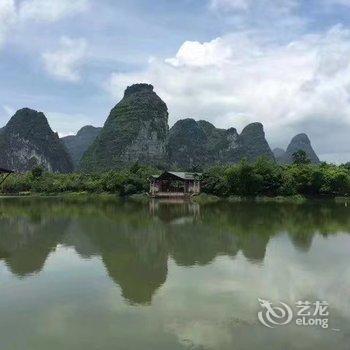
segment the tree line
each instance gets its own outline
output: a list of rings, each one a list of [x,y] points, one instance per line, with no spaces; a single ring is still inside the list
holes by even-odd
[[[205,193],[211,194],[222,197],[234,195],[241,196],[267,196],[271,197],[300,195],[308,197],[327,196],[346,196],[350,194],[350,164],[346,164],[338,166],[333,164],[322,163],[318,165],[311,164],[302,158],[302,162],[297,159],[293,164],[281,166],[270,160],[261,158],[253,164],[243,161],[236,165],[224,167],[214,167],[203,173],[202,178],[202,188]]]
[[[348,196],[350,192],[350,163],[339,165],[324,163],[317,165],[311,164],[304,151],[298,151],[293,156],[294,162],[290,165],[280,165],[270,159],[260,158],[254,164],[244,160],[235,165],[217,166],[203,170],[201,177],[202,192],[220,197],[239,196],[267,196],[271,197],[300,195],[305,196]],[[42,168],[38,167],[25,174],[14,174],[3,184],[0,190],[3,194],[34,193],[53,194],[76,192],[99,193],[116,193],[122,196],[149,192],[149,176],[160,173],[159,169],[135,164],[131,168],[91,174],[83,173],[60,174],[45,172]]]

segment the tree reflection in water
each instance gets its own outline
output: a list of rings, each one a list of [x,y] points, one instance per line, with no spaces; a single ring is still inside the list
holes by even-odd
[[[190,202],[172,202],[152,201],[148,204],[141,204],[128,201],[124,202],[114,199],[93,201],[89,200],[27,199],[8,199],[0,201],[0,261],[4,261],[12,273],[21,278],[42,271],[48,257],[59,244],[74,248],[79,255],[85,258],[100,256],[110,277],[120,288],[125,299],[132,304],[151,304],[153,294],[166,282],[168,270],[168,261],[170,257],[180,266],[206,265],[221,255],[235,257],[240,251],[251,264],[263,264],[267,246],[272,236],[287,233],[296,249],[306,253],[311,248],[314,235],[319,234],[325,236],[341,232],[350,232],[349,209],[341,204],[322,202],[311,202],[303,205],[275,203],[219,203],[201,206]]]

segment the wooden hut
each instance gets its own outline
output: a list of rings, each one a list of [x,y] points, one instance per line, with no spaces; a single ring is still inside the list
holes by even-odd
[[[9,175],[10,177],[10,174],[14,173],[13,171],[2,168],[0,168],[0,185],[6,180]]]
[[[200,175],[202,175],[198,173],[178,172],[172,172],[166,171],[159,175],[153,175],[150,179],[150,196],[162,198],[163,197],[187,197],[201,193],[200,192]]]

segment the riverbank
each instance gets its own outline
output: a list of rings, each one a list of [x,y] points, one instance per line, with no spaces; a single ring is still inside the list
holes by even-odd
[[[207,204],[221,202],[239,203],[242,202],[268,203],[270,202],[279,203],[288,203],[301,204],[309,202],[327,202],[346,203],[350,203],[350,197],[306,197],[301,195],[287,196],[279,196],[271,197],[265,196],[249,197],[239,196],[221,197],[210,195],[204,193],[197,196],[191,198],[192,201],[201,204]]]
[[[307,197],[299,195],[289,196],[281,196],[271,197],[263,196],[251,197],[237,196],[221,197],[203,193],[183,200],[180,199],[176,202],[192,202],[201,205],[207,205],[221,202],[234,203],[279,203],[302,204],[310,202],[330,202],[350,204],[350,197]],[[40,193],[22,192],[24,193],[12,194],[8,194],[0,193],[0,199],[29,198],[58,198],[63,200],[84,201],[124,201],[126,200],[141,203],[147,203],[151,201],[157,201],[158,199],[151,198],[147,193],[140,193],[127,196],[120,196],[119,194],[111,193],[100,193],[78,192],[54,193]],[[167,202],[166,197],[158,201]],[[169,203],[175,201],[168,199]]]

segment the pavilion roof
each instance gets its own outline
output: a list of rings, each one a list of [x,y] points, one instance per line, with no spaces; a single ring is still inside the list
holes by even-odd
[[[169,174],[173,176],[182,180],[193,180],[197,178],[197,177],[201,175],[201,173],[180,172],[176,172],[166,171],[159,175],[153,175],[152,177],[155,179],[166,176]]]
[[[6,169],[0,167],[0,174],[4,173],[8,174],[13,173],[13,171]]]

